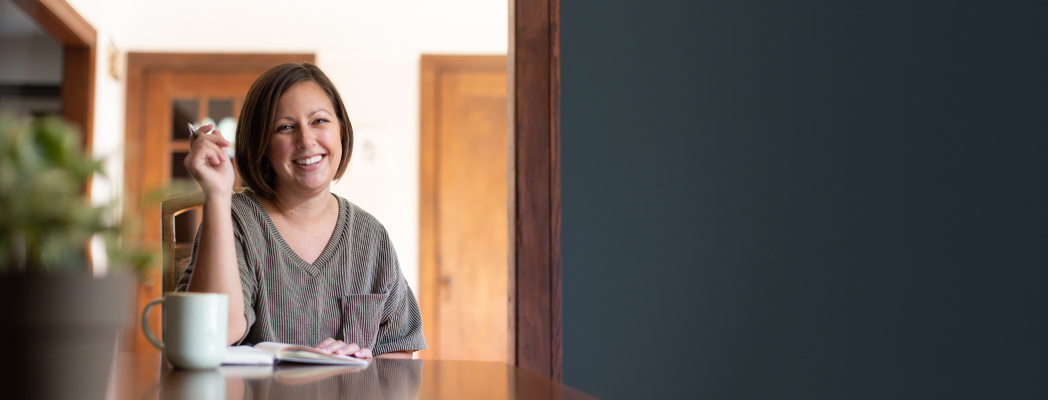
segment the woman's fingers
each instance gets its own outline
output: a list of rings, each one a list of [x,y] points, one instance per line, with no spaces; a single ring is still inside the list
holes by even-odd
[[[209,149],[207,158],[211,166],[217,167],[223,162],[228,160],[228,153],[224,149],[220,148],[212,148]]]
[[[328,338],[323,341],[315,346],[316,349],[321,350],[326,350],[328,346],[336,342],[337,341],[331,338]]]
[[[229,146],[230,144],[221,134],[221,132],[217,130],[213,130],[214,124],[207,124],[196,130],[195,133],[190,135],[191,151],[201,145],[205,145],[211,143],[223,148]]]
[[[223,137],[219,131],[216,130],[211,133],[202,135],[195,139],[192,139],[191,150],[199,146],[206,146],[210,145],[225,148],[229,146],[230,142]]]
[[[323,341],[315,346],[315,348],[326,353],[332,353],[346,345],[344,342],[332,338],[328,338]]]
[[[193,131],[190,135],[190,141],[193,141],[200,136],[209,132],[214,128],[214,124],[206,124]]]
[[[211,166],[217,166],[229,159],[226,149],[230,144],[227,140],[222,137],[219,131],[215,130],[210,134],[203,135],[193,141],[187,160],[193,160],[206,159]]]
[[[221,133],[213,129],[213,125],[209,124],[201,127],[197,130],[195,135],[190,135],[190,151],[184,162],[186,169],[201,186],[205,193],[223,192],[232,189],[235,178],[235,173],[227,149],[231,143],[222,137]]]
[[[355,343],[346,344],[342,342],[338,342],[344,345],[331,351],[334,354],[345,355],[349,355],[356,352],[360,350],[359,346]]]
[[[372,353],[370,349],[361,348],[357,343],[345,343],[342,341],[328,338],[314,347],[317,349],[330,354],[346,355],[364,359],[372,359]]]
[[[219,166],[224,160],[223,155],[224,151],[220,147],[213,143],[200,143],[194,145],[186,159],[186,167],[192,172],[199,173],[201,169],[210,167],[213,168]],[[198,142],[204,142],[204,139],[197,139]]]
[[[354,357],[369,360],[373,358],[371,349],[363,348],[365,349],[361,349],[351,355],[354,356]]]

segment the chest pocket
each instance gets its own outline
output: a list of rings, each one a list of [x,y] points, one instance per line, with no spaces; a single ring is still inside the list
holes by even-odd
[[[335,338],[347,343],[356,343],[363,348],[373,349],[377,343],[379,328],[381,322],[384,305],[389,294],[362,294],[345,296],[340,298],[340,304],[342,313],[340,334],[342,338]]]

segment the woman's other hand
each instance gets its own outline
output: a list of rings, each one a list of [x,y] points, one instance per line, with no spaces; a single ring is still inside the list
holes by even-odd
[[[190,136],[190,151],[184,161],[184,165],[188,171],[199,184],[206,195],[226,193],[231,194],[235,179],[234,168],[227,152],[230,142],[223,138],[219,131],[213,130],[214,124],[207,124],[197,129],[197,134]]]
[[[346,344],[342,341],[331,338],[327,338],[319,344],[315,346],[316,349],[329,354],[343,355],[368,360],[372,359],[372,353],[370,349],[362,348],[355,343]]]

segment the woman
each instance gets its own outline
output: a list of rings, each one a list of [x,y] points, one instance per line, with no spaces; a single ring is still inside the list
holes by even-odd
[[[194,133],[185,166],[200,185],[206,197],[191,266],[180,279],[179,290],[229,294],[229,344],[272,341],[313,346],[325,352],[367,358],[374,356],[411,358],[414,351],[426,348],[417,303],[399,268],[398,261],[385,229],[374,217],[329,190],[332,181],[341,178],[349,161],[353,142],[352,129],[343,102],[329,79],[315,65],[308,64],[282,64],[261,75],[249,90],[237,125],[235,165],[248,189],[234,195],[235,171],[226,149],[230,144],[208,124]]]

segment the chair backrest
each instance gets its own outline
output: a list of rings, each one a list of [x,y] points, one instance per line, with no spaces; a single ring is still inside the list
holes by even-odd
[[[166,293],[174,290],[182,273],[188,266],[191,260],[193,243],[176,244],[175,220],[176,216],[192,209],[202,206],[205,198],[203,191],[195,191],[170,198],[161,202],[162,254],[162,291]],[[244,188],[236,188],[235,192],[241,192]]]
[[[161,202],[162,256],[162,291],[165,293],[173,291],[181,274],[189,264],[192,252],[192,244],[177,244],[175,233],[175,217],[180,214],[202,205],[205,197],[203,191],[196,191],[167,199]]]

